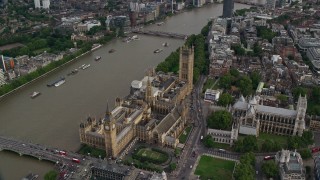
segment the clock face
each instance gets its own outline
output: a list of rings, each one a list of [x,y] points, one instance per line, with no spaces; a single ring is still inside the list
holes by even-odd
[[[105,129],[108,130],[109,130],[109,126],[105,126]]]

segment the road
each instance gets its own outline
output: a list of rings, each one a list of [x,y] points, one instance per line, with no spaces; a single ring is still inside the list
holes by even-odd
[[[90,176],[90,167],[92,163],[99,162],[99,159],[89,157],[85,157],[82,155],[71,152],[59,150],[55,148],[47,147],[42,145],[36,144],[31,143],[0,136],[0,151],[5,150],[15,152],[19,154],[20,156],[25,155],[31,156],[39,159],[40,160],[45,160],[50,161],[54,163],[56,168],[60,173],[58,179],[85,179]],[[72,160],[76,158],[78,160]]]
[[[195,85],[190,98],[190,106],[191,112],[190,114],[194,127],[192,131],[189,136],[188,140],[185,145],[184,149],[178,161],[177,170],[170,174],[169,179],[197,179],[197,177],[193,175],[196,164],[197,158],[203,154],[207,154],[229,159],[234,160],[240,160],[241,153],[232,152],[228,151],[222,152],[217,149],[213,148],[209,149],[209,148],[204,147],[199,138],[206,135],[207,127],[206,117],[203,116],[207,113],[203,113],[203,106],[201,98],[202,88],[205,81],[205,77],[201,76],[199,81]],[[256,166],[255,168],[258,173],[256,176],[256,179],[263,179],[263,175],[261,172],[261,166],[263,161],[264,156],[271,156],[276,154],[274,153],[256,153]]]

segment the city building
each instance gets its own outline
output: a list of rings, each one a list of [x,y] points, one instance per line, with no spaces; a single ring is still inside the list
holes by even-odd
[[[41,8],[40,1],[41,0],[34,0],[35,8]]]
[[[278,152],[277,153],[275,157],[275,161],[278,163],[280,175],[281,180],[304,180],[306,179],[305,172],[305,168],[303,165],[303,161],[300,154],[299,153],[295,151],[286,150],[282,150]]]
[[[207,130],[208,135],[210,135],[215,142],[220,143],[233,145],[234,142],[237,141],[238,136],[239,132],[239,130],[238,126],[236,122],[235,121],[232,125],[232,126],[231,130],[227,130],[213,129],[208,128],[208,132]]]
[[[224,0],[223,5],[223,12],[222,17],[225,18],[231,18],[233,14],[234,6],[234,0]]]
[[[79,23],[74,26],[74,31],[79,32],[85,32],[90,31],[90,29],[96,26],[101,26],[101,25],[100,21],[94,20],[89,20],[91,21],[87,21],[83,23]]]
[[[316,47],[308,48],[307,52],[307,56],[313,65],[313,69],[319,76],[320,74],[320,46],[318,47]]]
[[[316,180],[320,180],[320,155],[317,155],[314,159],[315,167],[314,168],[315,174],[315,178]]]
[[[50,0],[42,0],[42,8],[45,9],[49,9],[50,7]]]
[[[179,142],[178,138],[185,127],[187,120],[188,108],[184,101],[185,97],[192,91],[193,73],[194,48],[181,47],[180,52],[180,65],[179,78],[170,74],[156,73],[152,71],[140,81],[134,80],[131,84],[130,94],[123,99],[117,98],[115,102],[115,107],[111,112],[107,106],[105,116],[101,118],[88,117],[86,122],[80,124],[79,134],[81,143],[105,150],[108,157],[118,157],[124,152],[129,151],[127,147],[131,147],[133,142],[137,140],[152,144],[156,144],[160,146],[175,148]]]
[[[5,84],[6,84],[4,73],[4,72],[1,68],[0,71],[0,87]]]
[[[218,101],[220,95],[220,91],[218,90],[207,89],[205,92],[204,97],[204,101],[211,102]]]
[[[276,0],[266,0],[266,2],[265,6],[268,10],[272,10],[275,9],[276,4]]]
[[[1,7],[5,6],[8,2],[8,0],[0,0],[0,7]]]
[[[259,132],[262,132],[280,135],[297,135],[301,136],[305,128],[305,117],[307,106],[307,98],[305,97],[299,96],[298,102],[295,110],[281,108],[263,105],[263,96],[255,96],[251,98],[247,101],[242,95],[234,105],[233,104],[232,111],[233,116],[239,124],[239,133],[243,134],[259,136]]]
[[[320,133],[320,116],[316,116],[312,115],[310,118],[310,124],[309,126],[310,130],[315,131],[319,131]]]
[[[318,38],[300,38],[298,42],[299,51],[300,50],[304,52],[307,52],[308,49],[314,47],[318,48],[319,46],[320,48],[320,39]]]

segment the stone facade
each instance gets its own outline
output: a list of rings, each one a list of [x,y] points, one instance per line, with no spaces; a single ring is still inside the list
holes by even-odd
[[[239,133],[244,134],[259,136],[259,132],[263,132],[268,133],[280,135],[297,135],[301,136],[305,128],[305,117],[307,105],[307,98],[300,96],[297,105],[296,110],[287,109],[268,106],[261,104],[263,101],[260,96],[256,96],[247,101],[242,97],[235,103],[232,109],[232,113],[234,118],[239,122]]]
[[[123,99],[117,98],[115,102],[115,108],[111,111],[107,108],[105,116],[99,119],[89,117],[86,122],[80,124],[79,134],[81,143],[90,145],[97,148],[106,150],[107,156],[115,158],[120,156],[121,152],[135,139],[151,144],[157,144],[161,146],[165,146],[175,148],[179,142],[178,138],[185,126],[187,121],[188,109],[184,99],[192,90],[194,52],[193,47],[191,49],[184,47],[180,49],[182,55],[180,61],[180,67],[179,78],[168,74],[151,72],[140,81],[133,81],[130,94]]]

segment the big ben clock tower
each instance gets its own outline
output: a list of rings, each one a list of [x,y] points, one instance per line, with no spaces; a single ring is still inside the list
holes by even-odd
[[[111,112],[110,112],[107,104],[107,109],[105,114],[104,123],[104,131],[105,141],[106,153],[107,157],[114,157],[117,155],[116,152],[116,129],[114,119]]]

